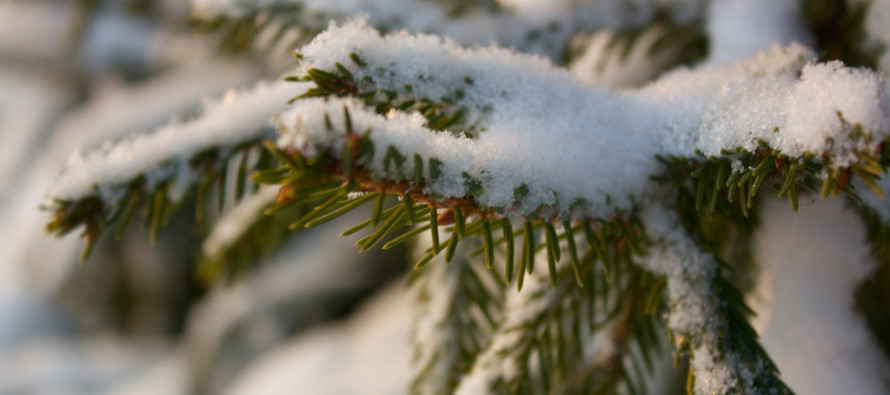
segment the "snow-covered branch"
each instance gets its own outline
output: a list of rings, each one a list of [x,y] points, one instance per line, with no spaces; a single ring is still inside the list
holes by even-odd
[[[839,62],[811,63],[812,53],[802,46],[778,47],[735,64],[678,70],[639,90],[612,92],[596,87],[582,87],[574,77],[538,58],[493,48],[465,49],[439,37],[399,33],[383,37],[358,21],[330,29],[303,49],[301,71],[348,69],[343,78],[356,80],[353,94],[366,99],[377,92],[397,92],[392,107],[415,98],[443,98],[465,110],[466,124],[474,125],[474,139],[435,132],[425,128],[423,117],[393,110],[380,116],[357,100],[299,101],[279,118],[280,148],[313,156],[325,149],[340,157],[347,137],[343,108],[351,114],[352,128],[360,133],[368,129],[377,154],[365,164],[379,177],[397,178],[385,155],[390,146],[408,159],[403,174],[414,174],[414,154],[425,164],[434,159],[441,163],[441,177],[424,176],[424,192],[445,197],[465,197],[472,179],[485,191],[474,196],[479,206],[496,208],[508,215],[541,214],[564,215],[573,210],[585,217],[603,217],[616,208],[629,208],[635,199],[646,199],[655,189],[649,176],[658,173],[657,155],[685,157],[726,157],[732,160],[734,174],[748,170],[733,154],[769,149],[776,158],[815,161],[832,170],[866,162],[890,132],[886,92],[879,76],[866,70],[844,68]],[[516,190],[526,191],[518,200]],[[331,131],[324,122],[334,122]]]
[[[702,251],[682,229],[677,218],[662,208],[654,206],[646,210],[644,219],[655,243],[647,257],[640,262],[644,268],[667,279],[665,295],[669,309],[667,317],[667,326],[678,350],[687,349],[690,353],[695,394],[730,393],[740,388],[751,394],[766,393],[770,389],[788,389],[774,377],[778,371],[758,345],[752,345],[751,341],[756,341],[756,335],[743,317],[735,316],[743,307],[733,303],[740,303],[739,296],[732,294],[731,286],[720,278],[718,261],[711,255]]]
[[[114,144],[108,144],[102,150],[85,154],[78,152],[72,154],[63,173],[57,180],[50,191],[51,199],[72,200],[98,193],[111,203],[120,186],[140,176],[146,176],[150,186],[167,179],[179,171],[178,181],[186,185],[172,189],[183,192],[192,178],[189,162],[197,153],[209,149],[230,149],[236,145],[263,137],[269,119],[287,100],[301,92],[301,85],[277,82],[272,84],[262,83],[252,90],[240,93],[231,91],[221,100],[208,105],[201,116],[192,121],[172,123],[148,135],[135,135],[128,139]],[[180,196],[173,194],[170,199],[177,200]]]

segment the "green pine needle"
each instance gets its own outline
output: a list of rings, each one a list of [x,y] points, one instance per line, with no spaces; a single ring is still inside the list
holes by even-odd
[[[438,253],[440,250],[439,241],[438,222],[438,215],[436,207],[431,205],[430,208],[430,219],[429,217],[430,225],[431,237],[432,245],[432,249],[434,253]]]
[[[535,252],[535,235],[531,221],[526,220],[524,224],[525,230],[523,237],[524,244],[523,249],[526,261],[524,266],[530,276],[533,273],[535,260],[534,258]]]
[[[505,219],[502,224],[505,243],[505,284],[509,285],[512,280],[514,272],[514,237],[512,227],[510,220]]]

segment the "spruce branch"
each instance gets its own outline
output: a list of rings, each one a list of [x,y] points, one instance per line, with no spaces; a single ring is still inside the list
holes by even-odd
[[[278,194],[277,187],[263,186],[254,194],[243,199],[234,207],[223,215],[214,223],[210,232],[202,244],[201,259],[197,269],[199,278],[206,283],[210,283],[224,275],[230,279],[244,272],[255,258],[277,247],[288,234],[288,225],[296,218],[291,218],[301,214],[300,209],[293,214],[287,213],[283,215],[265,215],[265,211],[273,205]]]
[[[258,1],[253,4],[243,2],[229,5],[224,12],[216,7],[222,6],[211,1],[194,1],[193,16],[197,22],[199,29],[205,32],[217,34],[220,38],[220,44],[223,49],[235,52],[242,52],[257,44],[268,48],[283,44],[292,48],[302,45],[310,38],[325,28],[329,19],[338,15],[337,13],[315,12],[307,12],[301,1],[276,0],[277,1]]]
[[[666,301],[669,307],[667,325],[671,341],[675,347],[675,360],[684,353],[688,353],[691,359],[689,382],[689,391],[697,393],[791,393],[790,389],[778,378],[778,370],[757,340],[757,335],[746,320],[751,310],[745,305],[742,293],[723,277],[722,266],[713,255],[703,252],[687,233],[676,230],[680,223],[675,216],[660,208],[652,207],[643,214],[655,244],[649,256],[640,264],[652,273],[666,277]]]
[[[704,57],[707,43],[701,20],[695,19],[691,21],[672,21],[668,18],[658,18],[645,26],[634,26],[622,28],[616,31],[600,30],[590,35],[579,34],[572,39],[567,56],[567,67],[584,83],[615,88],[636,87],[651,81],[665,70],[684,64],[693,64]]]
[[[504,290],[494,273],[482,268],[466,258],[470,243],[464,243],[455,262],[445,265],[441,260],[415,272],[414,285],[418,290],[417,316],[413,333],[415,374],[411,387],[411,392],[426,394],[444,394],[453,392],[461,377],[469,371],[476,357],[488,341],[502,314]]]
[[[422,354],[418,387],[429,383],[426,373],[441,369],[452,379],[472,366],[464,379],[433,387],[469,391],[549,391],[586,367],[594,369],[576,384],[585,390],[612,391],[622,382],[630,391],[645,392],[642,367],[657,342],[649,314],[667,308],[667,328],[678,354],[691,356],[690,390],[699,393],[790,393],[751,328],[741,291],[730,282],[712,241],[697,233],[708,221],[744,218],[757,209],[759,192],[770,191],[786,197],[795,208],[799,190],[820,190],[825,196],[843,193],[855,199],[857,182],[882,197],[880,178],[888,170],[884,144],[890,134],[885,86],[877,74],[830,63],[810,63],[813,54],[801,46],[780,47],[735,64],[678,70],[643,88],[618,92],[580,86],[576,78],[543,59],[494,48],[467,49],[434,36],[399,33],[385,36],[357,21],[325,31],[301,50],[296,75],[275,86],[276,105],[258,99],[241,125],[255,125],[292,98],[290,105],[273,120],[280,133],[251,179],[278,189],[261,195],[275,202],[265,213],[274,214],[300,208],[289,229],[317,226],[365,205],[374,207],[371,217],[343,233],[368,232],[356,243],[363,252],[382,244],[385,249],[427,233],[431,244],[415,267],[424,269],[438,255],[455,268],[449,288],[465,286],[483,270],[460,263],[475,239],[488,271],[523,292],[510,293],[499,321],[486,284],[466,294],[479,297],[471,303],[451,298],[453,309],[479,308],[488,322],[481,326],[477,317],[449,321],[430,311],[434,326],[463,326],[479,336],[440,340],[468,348],[457,355]],[[74,162],[55,190],[49,231],[64,233],[84,224],[88,248],[102,230],[144,206],[146,220],[156,230],[184,192],[225,176],[232,151],[255,149],[261,133],[226,134],[235,127],[227,124],[172,153],[149,153],[126,171],[112,170],[117,151],[90,155],[86,164]],[[583,345],[606,326],[617,349],[603,362],[592,362]],[[150,142],[167,138],[163,131],[146,139]],[[627,351],[632,338],[642,352]]]
[[[193,192],[196,196],[196,218],[202,219],[208,206],[211,189],[217,189],[217,206],[221,210],[228,193],[228,170],[231,166],[236,171],[234,195],[238,199],[244,194],[248,168],[252,166],[268,166],[269,161],[251,154],[258,152],[257,145],[262,137],[271,131],[265,126],[270,115],[301,87],[297,84],[281,82],[272,85],[261,84],[252,90],[239,94],[232,91],[221,101],[209,104],[201,116],[187,123],[172,123],[149,135],[137,135],[85,155],[75,151],[69,159],[68,165],[52,185],[45,208],[53,213],[53,219],[47,226],[47,231],[61,236],[84,224],[88,252],[101,233],[118,222],[118,234],[140,210],[146,226],[151,226],[151,234],[155,235],[184,197]]]

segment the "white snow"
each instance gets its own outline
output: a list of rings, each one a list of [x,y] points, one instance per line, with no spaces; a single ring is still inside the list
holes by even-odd
[[[93,94],[89,101],[67,113],[54,132],[69,152],[75,147],[85,150],[92,150],[111,140],[118,140],[131,133],[155,129],[174,119],[186,117],[200,109],[202,99],[211,96],[220,96],[233,86],[244,86],[252,84],[260,75],[248,62],[218,58],[212,60],[175,68],[157,74],[149,81],[128,85],[112,77],[99,80],[92,86]]]
[[[762,139],[770,146],[792,157],[799,157],[808,152],[816,154],[829,153],[833,166],[844,167],[856,158],[849,149],[856,148],[873,153],[879,142],[890,130],[890,112],[882,79],[872,71],[843,67],[839,62],[819,63],[808,62],[814,55],[807,49],[797,44],[786,47],[773,47],[769,52],[761,52],[745,60],[724,66],[702,66],[695,69],[678,69],[639,91],[638,95],[664,117],[665,139],[675,143],[665,151],[677,154],[690,155],[690,148],[696,147],[708,155],[720,155],[720,150],[741,147],[751,151],[758,148],[757,140]],[[875,138],[871,143],[849,138],[856,123]]]
[[[330,145],[338,155],[343,135],[322,135],[321,116],[327,111],[341,130],[343,106],[349,107],[356,126],[374,126],[374,143],[442,160],[445,177],[430,184],[427,191],[458,196],[466,192],[460,173],[464,171],[483,181],[486,192],[476,201],[524,214],[544,204],[563,214],[576,197],[588,200],[580,214],[598,216],[655,194],[648,176],[656,169],[654,154],[693,155],[696,149],[715,156],[724,148],[756,149],[758,137],[788,155],[828,153],[833,167],[854,161],[851,150],[871,150],[888,132],[887,83],[870,71],[847,69],[838,63],[812,64],[813,53],[801,45],[772,46],[803,40],[797,3],[790,0],[713,0],[706,15],[712,47],[711,64],[676,71],[642,89],[618,91],[584,87],[581,80],[543,60],[492,47],[466,49],[434,37],[403,34],[383,38],[358,24],[332,29],[303,51],[307,67],[331,68],[337,60],[358,75],[371,73],[379,87],[398,90],[410,82],[414,95],[436,100],[460,87],[472,121],[484,128],[475,140],[427,130],[418,116],[394,113],[379,117],[352,100],[300,100],[279,118],[283,146],[301,146],[308,155]],[[763,340],[791,387],[801,393],[886,393],[889,367],[851,306],[850,292],[870,271],[857,232],[835,221],[831,212],[805,217],[808,206],[801,206],[802,215],[769,214],[759,244],[773,289]],[[14,300],[43,298],[36,289],[65,282],[74,245],[72,238],[51,244],[41,235],[42,214],[33,209],[64,151],[136,129],[147,130],[165,114],[187,107],[195,90],[233,83],[229,78],[253,78],[240,64],[226,72],[204,65],[168,79],[155,75],[131,95],[100,93],[67,118],[30,165],[21,163],[23,184],[0,207],[0,223],[8,224],[0,238],[3,318],[0,332],[11,345],[38,321]],[[656,6],[667,6],[675,19],[699,16],[705,1],[640,0],[583,2],[574,0],[504,0],[508,14],[473,13],[453,21],[431,0],[306,0],[308,9],[342,17],[364,9],[370,23],[443,34],[465,45],[497,43],[553,56],[577,29],[616,29],[646,22]],[[347,329],[322,328],[252,367],[231,390],[249,393],[303,389],[317,393],[403,392],[407,385],[407,297],[400,294],[365,313]],[[108,198],[119,183],[140,174],[189,180],[188,156],[202,148],[230,144],[257,130],[309,85],[278,83],[209,104],[200,119],[171,123],[153,136],[135,137],[101,151],[73,157],[75,163],[53,188],[58,197],[77,198],[100,191]],[[195,365],[226,354],[226,331],[247,322],[251,344],[267,346],[282,334],[268,322],[268,310],[301,295],[354,285],[355,266],[347,265],[352,249],[314,245],[317,255],[283,254],[282,258],[309,264],[262,272],[241,288],[216,289],[190,320]],[[718,392],[749,377],[733,355],[717,362],[713,296],[705,281],[714,276],[715,262],[676,232],[673,221],[647,217],[648,230],[664,237],[665,248],[654,250],[647,268],[669,277],[667,298],[674,308],[667,322],[676,331],[707,331],[693,352],[699,392]],[[184,365],[177,354],[156,364],[144,363],[142,350],[109,361],[92,359],[92,348],[35,339],[3,358],[0,386],[21,384],[28,389],[66,390],[41,381],[60,377],[66,383],[108,384],[131,366],[151,365],[146,375],[134,374],[134,387],[147,384],[157,392],[178,390],[155,381],[184,379],[174,372]],[[0,57],[55,60],[69,52],[64,46],[68,12],[22,1],[0,3]],[[149,38],[131,33],[150,31],[142,26],[109,25],[105,14],[87,37],[83,50],[101,70],[120,48],[130,59],[145,56]],[[494,376],[514,377],[517,367],[494,352],[515,343],[517,335],[501,332],[461,387],[471,393],[483,393]],[[520,323],[547,306],[527,302],[535,288],[548,289],[545,270],[538,270],[521,294],[510,296],[508,322]],[[868,24],[872,37],[887,43],[887,2],[874,1]],[[229,236],[260,205],[250,199],[215,231]],[[196,6],[230,12],[236,0],[195,0]],[[849,139],[854,123],[875,136],[872,143]],[[363,72],[348,59],[351,50],[372,64]],[[516,208],[513,190],[524,183],[532,189]],[[867,201],[890,218],[888,205],[863,192]],[[529,31],[555,23],[553,30],[543,29],[539,41],[527,42]],[[4,156],[23,142],[2,136]],[[191,50],[190,42],[157,56],[162,58]],[[444,297],[433,306],[430,319],[443,316]],[[422,338],[443,340],[447,333],[420,332]],[[395,72],[393,76],[372,74],[376,65]],[[387,174],[378,158],[370,167],[379,174]],[[239,1],[250,7],[274,0]],[[363,339],[347,340],[346,335],[364,334]],[[882,68],[890,69],[886,51]],[[852,252],[840,258],[829,253]]]

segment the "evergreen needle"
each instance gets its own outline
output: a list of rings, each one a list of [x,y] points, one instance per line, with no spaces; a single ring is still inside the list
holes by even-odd
[[[305,223],[306,228],[314,227],[330,221],[338,217],[359,207],[368,201],[375,198],[377,193],[369,193],[347,201],[336,209],[326,214]]]
[[[483,238],[485,254],[485,262],[486,268],[490,270],[492,266],[494,259],[494,254],[493,237],[490,222],[485,218],[481,219],[483,230]]]
[[[413,237],[430,229],[430,225],[428,224],[413,229],[398,236],[383,245],[382,250],[387,250],[396,246],[412,238]]]
[[[363,252],[366,251],[375,245],[391,230],[397,225],[399,224],[404,214],[404,206],[400,205],[396,207],[396,211],[391,215],[389,215],[385,222],[362,243],[359,252]]]
[[[565,230],[564,233],[566,237],[569,253],[572,267],[578,286],[584,288],[584,283],[581,275],[580,262],[578,256],[576,243],[570,221],[566,218],[563,222],[563,226]]]
[[[502,225],[505,243],[505,282],[508,286],[512,280],[514,271],[514,238],[511,223],[509,219],[504,219]]]
[[[534,267],[535,244],[533,226],[530,220],[526,220],[524,225],[525,229],[524,238],[524,243],[523,250],[525,251],[526,257],[525,255],[526,260],[525,267],[529,275],[533,273]]]
[[[436,256],[436,251],[432,251],[428,253],[418,262],[414,265],[415,270],[421,268],[429,262],[432,258]]]
[[[386,196],[384,193],[380,192],[377,195],[372,216],[371,223],[373,226],[377,226],[383,213],[383,209]]]
[[[369,219],[341,233],[340,236],[348,236],[357,232],[369,226],[377,226],[373,224],[373,219]],[[395,210],[402,208],[401,204],[388,209],[381,214],[382,217],[387,217],[391,215]],[[382,193],[378,193],[378,195],[382,195]]]
[[[432,248],[434,253],[438,253],[440,249],[439,246],[439,237],[437,220],[438,215],[436,206],[430,205],[430,219],[429,217],[432,243]]]
[[[445,263],[447,264],[451,262],[454,256],[458,242],[459,242],[460,236],[458,229],[456,227],[452,229],[451,237],[450,235],[449,239],[445,242],[447,243],[446,248]]]
[[[312,210],[301,219],[289,225],[289,229],[293,230],[305,226],[308,222],[317,217],[328,212],[331,207],[338,203],[347,195],[348,191],[347,189],[343,188],[324,202]]]
[[[235,200],[240,201],[244,195],[246,179],[248,157],[246,149],[242,154],[240,159],[238,168],[237,173],[235,189]]]

